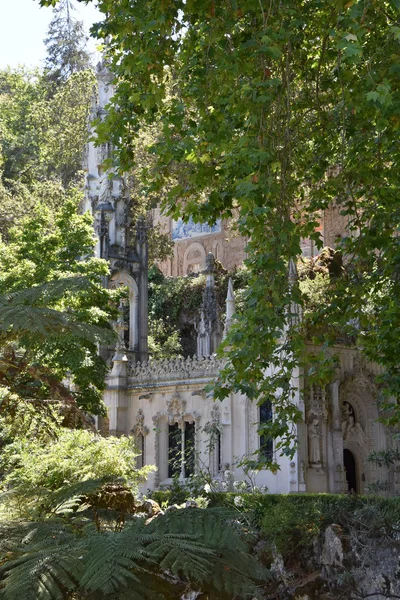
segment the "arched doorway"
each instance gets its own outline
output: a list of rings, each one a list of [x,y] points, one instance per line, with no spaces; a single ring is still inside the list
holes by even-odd
[[[358,493],[356,465],[355,457],[351,451],[347,449],[344,449],[343,454],[343,458],[344,466],[346,474],[346,479],[349,493],[350,492]]]

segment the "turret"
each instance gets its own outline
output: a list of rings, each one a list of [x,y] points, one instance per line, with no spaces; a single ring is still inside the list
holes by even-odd
[[[205,271],[206,277],[206,288],[203,294],[202,304],[200,310],[200,319],[198,324],[197,347],[197,355],[205,357],[210,356],[215,353],[221,341],[221,327],[219,315],[220,311],[217,302],[215,290],[215,279],[214,275],[215,269],[215,262],[213,254],[209,253],[206,259],[206,267]]]

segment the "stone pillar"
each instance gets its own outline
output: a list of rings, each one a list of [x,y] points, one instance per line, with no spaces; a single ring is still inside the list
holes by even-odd
[[[136,241],[136,247],[140,260],[139,304],[138,327],[139,337],[139,349],[136,358],[142,362],[148,362],[148,253],[147,228],[144,217],[139,217],[137,224]]]
[[[330,444],[332,451],[329,456],[330,460],[328,464],[330,491],[334,493],[343,493],[347,492],[343,461],[343,434],[341,426],[341,416],[339,400],[339,392],[340,380],[338,379],[329,385],[332,414],[331,442]]]
[[[202,304],[200,310],[200,319],[198,324],[197,351],[198,356],[208,357],[215,353],[221,341],[221,326],[219,316],[219,310],[215,290],[215,282],[214,271],[215,263],[213,254],[209,253],[206,260],[206,267],[205,271],[206,277],[206,288],[203,294]]]

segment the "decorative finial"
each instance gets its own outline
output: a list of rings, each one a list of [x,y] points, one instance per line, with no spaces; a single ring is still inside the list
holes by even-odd
[[[210,252],[209,252],[206,259],[206,268],[205,270],[207,274],[211,273],[213,274],[215,270],[215,262],[214,255]]]
[[[291,290],[298,280],[298,276],[297,267],[295,261],[291,258],[290,260],[289,258],[288,273],[289,289]],[[301,307],[295,302],[291,302],[290,307],[290,313],[289,315],[291,324],[293,325],[297,323],[301,320]]]
[[[215,352],[221,341],[221,327],[219,317],[219,309],[216,296],[215,287],[215,281],[214,274],[215,262],[213,254],[210,252],[206,259],[206,268],[204,272],[206,275],[206,287],[203,294],[202,304],[200,308],[200,320],[198,325],[197,346],[197,355],[205,357],[210,356]]]
[[[145,218],[142,214],[138,219],[136,229],[137,229],[136,234],[136,238],[139,244],[142,245],[146,242],[147,238],[147,226]]]

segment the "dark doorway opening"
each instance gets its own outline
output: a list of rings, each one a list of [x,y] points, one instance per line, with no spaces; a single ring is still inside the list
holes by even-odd
[[[352,452],[348,449],[344,449],[343,453],[344,469],[345,467],[347,486],[348,484],[348,492],[358,493],[357,485],[356,468],[356,464],[354,456]]]

